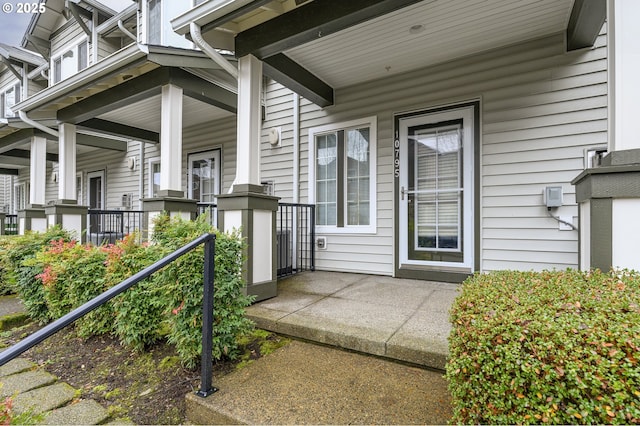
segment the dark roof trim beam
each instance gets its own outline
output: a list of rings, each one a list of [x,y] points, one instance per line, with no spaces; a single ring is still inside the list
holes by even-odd
[[[262,59],[301,45],[317,39],[414,4],[422,0],[315,0],[309,3],[238,34],[235,39],[236,57],[240,57],[250,54]]]
[[[36,134],[33,128],[28,128],[26,129],[21,129],[6,136],[0,139],[0,153],[4,151],[9,150],[26,142],[33,136]]]
[[[155,95],[161,93],[161,86],[167,82],[169,77],[169,69],[159,68],[86,98],[58,111],[57,115],[57,119],[62,122],[77,124],[83,122],[107,112],[109,112]]]
[[[567,47],[567,51],[570,51],[593,46],[598,35],[606,19],[606,0],[575,0],[566,32]]]
[[[312,102],[321,107],[333,105],[334,101],[334,92],[333,88],[284,54],[280,53],[264,59],[263,64],[263,69],[265,74]]]
[[[169,84],[175,84],[183,88],[186,95],[226,110],[235,113],[237,109],[237,98],[236,94],[199,78],[181,69],[161,67],[77,102],[58,111],[56,120],[74,124],[85,123],[93,118],[117,109],[148,98],[161,93],[162,86]],[[144,141],[150,141],[146,137]]]
[[[2,156],[5,156],[19,158],[25,158],[29,159],[31,155],[29,150],[17,149],[14,149],[1,153]],[[54,162],[58,162],[58,154],[48,153],[46,155],[46,161]]]
[[[17,176],[19,175],[19,171],[16,169],[0,168],[0,175],[6,175]]]
[[[237,94],[205,80],[199,78],[192,74],[182,70],[176,69],[172,69],[170,83],[174,84],[182,88],[185,95],[230,112],[236,114],[237,112]]]
[[[76,136],[76,144],[81,145],[111,150],[126,152],[127,150],[127,142],[125,141],[106,138],[97,136],[78,133]]]
[[[78,127],[116,136],[127,138],[134,140],[153,143],[159,143],[160,139],[159,133],[126,125],[109,121],[103,119],[93,118],[77,124]]]

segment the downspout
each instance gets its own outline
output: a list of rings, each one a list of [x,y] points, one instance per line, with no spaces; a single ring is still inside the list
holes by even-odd
[[[199,48],[216,63],[233,76],[237,81],[238,75],[238,69],[235,67],[214,48],[203,39],[200,28],[195,22],[190,22],[190,33],[193,41],[196,45]]]
[[[238,69],[234,66],[215,49],[204,40],[202,36],[200,26],[194,22],[190,22],[190,31],[191,37],[196,46],[202,50],[205,54],[223,69],[233,76],[237,82],[238,76]],[[234,179],[227,193],[232,193],[236,181]]]
[[[145,160],[145,144],[143,141],[139,141],[140,147],[140,153],[139,176],[139,210],[142,210],[142,201],[145,197],[144,192],[144,182]]]
[[[35,121],[29,118],[25,112],[19,109],[18,114],[20,119],[24,122],[32,127],[40,130],[53,136],[57,138],[59,137],[59,133],[55,130],[50,128]]]
[[[121,19],[119,19],[117,24],[119,29],[128,37],[135,41],[137,41],[137,37],[132,34],[132,33],[125,28]]]
[[[299,203],[300,183],[299,185],[300,178],[299,174],[300,158],[300,117],[299,113],[300,107],[300,96],[294,92],[293,97],[293,136],[293,203],[295,204]]]

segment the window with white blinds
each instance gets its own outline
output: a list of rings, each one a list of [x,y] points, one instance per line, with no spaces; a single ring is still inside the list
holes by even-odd
[[[415,231],[414,250],[460,250],[462,188],[462,150],[460,125],[436,128],[416,130],[414,137],[415,141],[414,148],[414,167],[413,186],[416,192],[414,214]]]

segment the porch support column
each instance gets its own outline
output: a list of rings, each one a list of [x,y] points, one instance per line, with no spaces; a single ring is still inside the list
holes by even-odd
[[[153,233],[153,220],[164,211],[173,217],[178,216],[190,221],[195,218],[197,211],[197,200],[184,199],[185,194],[182,188],[182,149],[183,117],[183,89],[173,84],[168,84],[162,87],[161,98],[161,122],[160,145],[161,154],[160,177],[160,186],[157,199],[143,199],[143,203],[149,238]]]
[[[30,185],[29,204],[34,207],[37,206],[45,206],[46,170],[46,138],[39,136],[32,136],[30,144]]]
[[[265,195],[260,180],[261,103],[262,62],[250,54],[238,59],[238,99],[236,176],[231,193],[218,196],[218,227],[225,232],[238,228],[246,242],[244,256],[243,275],[246,285],[246,294],[255,295],[257,301],[277,296],[276,267],[276,212],[278,208],[278,198]]]
[[[18,233],[23,236],[26,231],[34,231],[41,232],[46,230],[46,220],[44,208],[45,200],[46,170],[46,139],[38,136],[32,136],[30,144],[30,162],[29,201],[24,210],[18,211]]]
[[[612,268],[627,268],[640,270],[640,223],[637,219],[640,212],[640,139],[637,132],[637,118],[640,114],[640,44],[640,26],[636,25],[640,18],[640,3],[635,0],[607,0],[609,91],[609,153],[603,160],[601,167],[585,170],[572,182],[576,187],[576,196],[580,211],[580,265],[582,269],[599,268],[606,271]]]
[[[61,123],[59,126],[59,152],[58,175],[58,200],[52,205],[46,207],[45,212],[48,226],[60,225],[64,229],[68,231],[73,237],[82,242],[86,241],[87,216],[88,208],[84,206],[77,205],[76,170],[76,125],[68,123]]]

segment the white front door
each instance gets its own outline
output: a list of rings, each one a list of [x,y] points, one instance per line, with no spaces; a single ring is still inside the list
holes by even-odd
[[[397,118],[397,134],[396,145],[398,189],[397,254],[399,271],[434,271],[442,273],[468,274],[474,271],[474,197],[474,152],[476,133],[475,113],[476,103],[434,111],[405,115]]]
[[[88,206],[90,210],[105,210],[105,174],[104,170],[92,172],[87,173],[87,196]],[[97,233],[103,231],[102,219],[103,215],[90,215],[89,232],[92,233]]]
[[[216,197],[220,192],[220,149],[189,155],[188,192],[188,198],[196,200],[201,203],[215,203]]]

